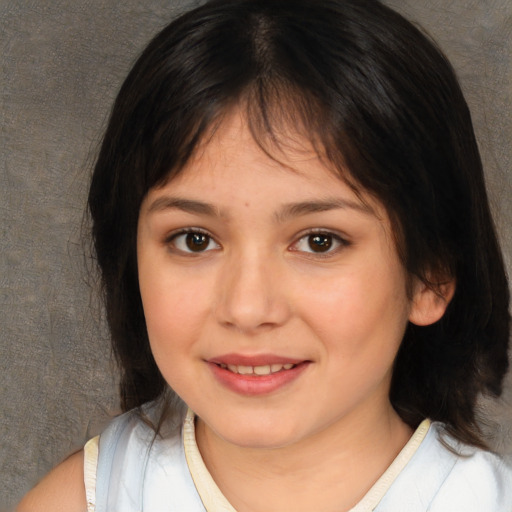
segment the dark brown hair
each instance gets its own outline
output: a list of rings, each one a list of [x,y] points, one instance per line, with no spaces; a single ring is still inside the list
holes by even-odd
[[[391,402],[404,421],[414,427],[425,417],[444,422],[449,432],[465,442],[484,447],[475,417],[475,402],[480,393],[499,395],[508,365],[509,317],[509,292],[504,266],[488,205],[481,162],[469,112],[453,70],[438,48],[407,20],[375,0],[214,0],[176,19],[151,42],[134,66],[117,97],[94,172],[89,197],[95,248],[102,275],[107,314],[115,354],[122,370],[121,390],[122,406],[126,410],[163,396],[167,387],[151,355],[137,279],[136,236],[139,207],[149,189],[178,174],[198,145],[234,104],[243,108],[257,140],[279,140],[280,127],[298,126],[356,190],[365,190],[382,201],[392,221],[400,257],[407,272],[435,288],[448,278],[456,280],[456,292],[442,320],[428,327],[409,325],[396,359],[390,395]]]

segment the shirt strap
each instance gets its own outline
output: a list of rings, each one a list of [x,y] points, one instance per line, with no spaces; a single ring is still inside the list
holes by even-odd
[[[98,461],[99,445],[99,436],[96,436],[87,442],[84,447],[84,480],[87,503],[87,512],[95,512],[96,492],[96,477]]]

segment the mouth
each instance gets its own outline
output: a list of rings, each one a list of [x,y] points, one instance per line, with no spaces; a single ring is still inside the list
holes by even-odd
[[[215,363],[218,367],[236,374],[242,375],[265,376],[292,369],[298,365],[291,363],[278,363],[254,366],[242,365],[237,365],[222,363]]]
[[[306,370],[312,361],[296,359],[272,355],[246,356],[231,354],[212,359],[207,361],[215,377],[222,385],[239,394],[255,396],[276,392],[297,380]]]

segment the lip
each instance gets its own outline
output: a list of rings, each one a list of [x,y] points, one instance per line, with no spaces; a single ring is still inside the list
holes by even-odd
[[[309,365],[311,361],[273,355],[268,354],[264,355],[248,356],[237,354],[226,354],[226,355],[215,357],[206,361],[212,373],[216,379],[221,385],[238,394],[246,396],[256,396],[265,395],[276,392],[290,385],[300,377]],[[249,375],[243,375],[230,371],[226,368],[221,368],[221,364],[227,365],[260,366],[275,364],[294,364],[294,368],[260,376],[251,374]]]

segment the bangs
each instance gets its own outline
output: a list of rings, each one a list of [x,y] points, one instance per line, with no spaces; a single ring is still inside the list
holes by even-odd
[[[191,159],[209,143],[226,118],[236,112],[242,117],[258,147],[271,159],[285,166],[281,159],[285,152],[289,152],[309,154],[313,151],[326,168],[336,176],[346,182],[358,195],[362,188],[351,175],[339,146],[339,139],[333,135],[337,129],[328,109],[314,93],[298,89],[295,85],[290,84],[281,79],[271,80],[259,79],[248,85],[236,98],[232,98],[227,102],[210,103],[209,112],[204,112],[198,109],[196,121],[190,125],[189,130],[181,130],[184,141],[178,159],[174,151],[172,166],[170,160],[164,167],[167,171],[161,168],[148,183],[149,188],[162,186],[178,175]]]

